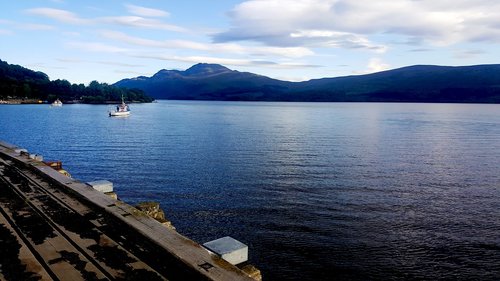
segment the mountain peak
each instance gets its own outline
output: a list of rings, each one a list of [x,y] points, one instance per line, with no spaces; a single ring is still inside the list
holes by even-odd
[[[198,64],[194,65],[185,71],[185,74],[191,76],[207,75],[223,73],[223,72],[227,72],[231,71],[231,70],[223,66],[218,64],[198,63]]]

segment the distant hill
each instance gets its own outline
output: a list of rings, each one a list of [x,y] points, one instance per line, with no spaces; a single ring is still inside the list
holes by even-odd
[[[454,67],[423,65],[411,66],[372,74],[331,78],[318,79],[302,82],[294,82],[282,81],[251,73],[232,70],[218,64],[197,64],[185,71],[171,70],[162,70],[151,77],[140,77],[121,80],[113,85],[141,89],[156,99],[233,100],[289,101],[331,101],[428,102],[463,102],[486,103],[500,103],[500,65],[483,65]]]
[[[275,93],[281,94],[289,90],[287,85],[291,82],[286,82],[272,79],[267,77],[245,72],[238,72],[216,64],[200,64],[191,67],[185,71],[169,70],[161,70],[151,77],[146,77],[142,76],[135,78],[122,80],[114,84],[121,87],[133,87],[141,89],[153,97],[160,99],[184,99],[207,100],[269,100]]]
[[[146,102],[151,102],[153,99],[145,94],[142,90],[130,87],[130,89],[109,85],[105,83],[92,82],[87,86],[80,84],[72,84],[66,80],[57,80],[51,81],[45,73],[31,70],[22,66],[10,64],[4,61],[0,60],[0,100],[18,99],[25,100],[23,99],[39,100],[51,102],[58,98],[65,103],[76,101],[84,103],[97,103],[116,102],[121,101],[122,94],[127,101]]]

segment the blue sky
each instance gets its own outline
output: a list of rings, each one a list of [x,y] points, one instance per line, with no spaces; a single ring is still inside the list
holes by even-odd
[[[150,76],[162,69],[184,70],[199,62],[222,64],[232,69],[251,72],[283,80],[299,81],[317,78],[362,74],[417,64],[456,65],[468,65],[498,63],[500,36],[500,2],[487,0],[379,0],[375,1],[353,0],[194,0],[174,1],[170,0],[116,1],[25,0],[21,1],[2,1],[0,12],[0,59],[47,73],[51,79],[65,79],[73,83],[88,83],[93,80],[110,83],[141,75]]]

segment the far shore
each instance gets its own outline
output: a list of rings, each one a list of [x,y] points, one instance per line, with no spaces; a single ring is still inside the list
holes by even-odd
[[[4,100],[0,99],[0,105],[4,104],[7,105],[31,104],[51,104],[47,101],[44,101],[36,99],[10,99]],[[63,104],[119,104],[122,102],[120,101],[107,101],[100,103],[86,103],[82,102],[79,100],[72,100],[70,101],[63,101]],[[133,101],[127,101],[127,103],[147,103],[149,102]]]

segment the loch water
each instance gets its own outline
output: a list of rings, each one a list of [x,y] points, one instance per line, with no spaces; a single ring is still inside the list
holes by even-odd
[[[55,108],[48,105],[0,105],[0,139],[44,156],[44,160],[62,160],[65,168],[76,178],[83,181],[103,179],[112,181],[120,199],[132,204],[142,201],[158,201],[179,232],[200,243],[229,235],[248,245],[250,262],[261,269],[265,280],[496,280],[500,277],[500,105],[462,104],[213,102],[195,101],[161,101],[157,103],[131,105],[132,116],[125,118],[110,118],[107,114],[108,106],[75,104]]]

